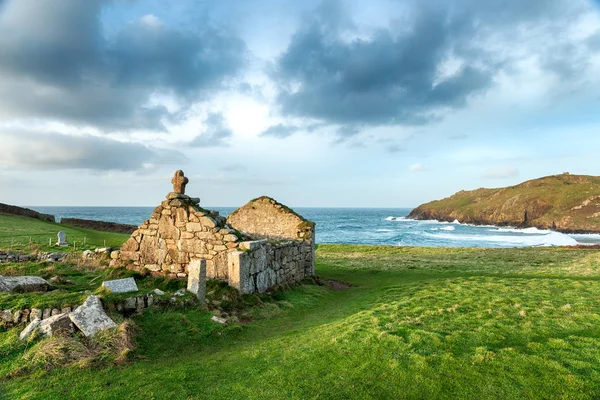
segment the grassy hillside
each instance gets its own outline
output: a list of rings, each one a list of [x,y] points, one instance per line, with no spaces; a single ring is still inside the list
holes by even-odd
[[[416,219],[430,219],[452,221],[456,219],[465,223],[536,227],[546,229],[553,229],[564,232],[600,232],[600,177],[563,174],[528,181],[515,186],[497,189],[479,189],[471,191],[461,191],[445,199],[434,201],[421,205],[412,211],[409,216]]]
[[[473,398],[484,399],[511,398],[565,398],[594,399],[600,397],[600,252],[592,249],[539,248],[515,249],[450,249],[320,245],[317,251],[317,272],[324,279],[336,279],[354,284],[349,290],[335,291],[326,287],[307,284],[279,295],[276,301],[256,306],[257,319],[242,325],[223,326],[210,322],[210,313],[195,308],[147,312],[136,319],[138,348],[131,363],[119,366],[85,366],[33,371],[30,375],[0,379],[0,397],[36,399],[294,399]],[[26,359],[29,346],[16,341],[17,330],[0,332],[0,377]]]
[[[103,232],[54,223],[28,217],[4,214],[0,214],[0,250],[13,250],[26,252],[34,250],[49,251],[66,251],[70,249],[66,248],[53,247],[57,240],[57,235],[59,231],[64,231],[67,235],[67,240],[72,245],[75,240],[79,249],[103,247],[106,240],[106,246],[113,247],[119,247],[130,236],[126,234]],[[86,239],[87,246],[83,247],[84,236]],[[51,242],[52,246],[47,245]]]

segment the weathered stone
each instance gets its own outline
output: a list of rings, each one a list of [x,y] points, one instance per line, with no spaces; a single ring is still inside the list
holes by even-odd
[[[39,319],[35,319],[20,333],[19,338],[21,340],[27,340],[32,334],[39,326],[42,321],[38,318]]]
[[[227,242],[234,242],[238,240],[237,236],[236,236],[232,234],[227,234],[223,236],[223,240]]]
[[[181,193],[173,192],[169,192],[166,197],[167,200],[180,199],[187,199],[190,198],[186,195]],[[161,211],[156,211],[159,212]]]
[[[136,304],[137,302],[135,297],[131,297],[124,300],[123,306],[125,310],[135,310],[136,308]]]
[[[50,317],[51,315],[51,308],[47,308],[43,310],[42,315],[42,319],[46,319]]]
[[[182,170],[177,170],[174,175],[171,182],[173,185],[173,192],[181,194],[185,194],[185,188],[188,182],[189,182],[188,178],[184,176],[184,174]]]
[[[0,320],[4,321],[5,322],[12,322],[13,315],[12,310],[8,309],[6,310],[2,310],[4,311],[0,312]]]
[[[213,321],[222,324],[226,324],[227,322],[228,321],[224,318],[223,318],[216,316],[212,316],[211,319]]]
[[[51,312],[51,316],[53,316],[61,314],[60,310],[56,308],[53,308]]]
[[[36,319],[42,319],[42,310],[37,308],[32,308],[29,316],[30,321],[32,321]]]
[[[114,293],[124,293],[128,292],[139,291],[134,278],[130,277],[131,278],[117,279],[118,280],[104,281],[101,286]]]
[[[42,278],[33,276],[24,276],[6,277],[0,276],[0,292],[4,292],[23,293],[30,292],[47,291],[49,286],[48,282]]]
[[[147,269],[154,272],[160,271],[161,269],[160,265],[156,264],[146,264],[145,267]]]
[[[58,314],[46,319],[42,320],[39,326],[39,332],[47,336],[53,336],[60,333],[63,334],[70,335],[74,332],[73,324],[68,314]]]
[[[193,259],[188,266],[188,277],[187,290],[195,294],[198,299],[201,303],[205,303],[206,285],[206,260],[200,259]]]
[[[99,331],[116,327],[116,324],[106,314],[103,309],[100,299],[96,296],[92,295],[87,298],[83,305],[80,306],[68,315],[71,320],[87,337],[92,336]]]
[[[205,216],[201,218],[200,217],[200,222],[203,226],[213,228],[217,226],[216,222],[211,218],[206,216]]]
[[[138,250],[139,248],[139,243],[132,237],[125,242],[121,248],[121,252],[133,252]]]
[[[157,294],[157,295],[161,296],[165,294],[165,292],[157,288],[155,289],[154,289],[153,293]]]
[[[239,248],[251,251],[253,251],[264,246],[268,241],[266,239],[262,239],[262,240],[240,242],[239,244]]]

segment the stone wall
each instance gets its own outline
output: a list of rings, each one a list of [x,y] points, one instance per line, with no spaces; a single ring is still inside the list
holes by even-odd
[[[55,216],[47,214],[43,214],[33,210],[16,206],[0,203],[0,213],[17,215],[29,217],[47,221],[51,222],[55,222]]]
[[[240,231],[247,233],[255,239],[265,238],[269,239],[303,241],[305,248],[302,253],[305,257],[304,268],[304,276],[314,276],[315,224],[296,213],[291,209],[269,197],[263,196],[251,201],[229,215],[227,221],[231,226]]]
[[[276,241],[259,240],[255,241],[243,242],[239,245],[240,251],[229,252],[228,259],[228,265],[229,285],[238,289],[243,294],[264,292],[268,289],[296,282],[311,276],[305,274],[306,247],[303,241]]]
[[[123,265],[130,269],[181,278],[187,277],[189,263],[195,259],[206,259],[206,278],[225,281],[245,293],[263,292],[272,287],[295,282],[314,275],[314,224],[300,216],[290,209],[270,198],[264,197],[254,200],[232,213],[227,220],[216,212],[199,207],[199,199],[190,197],[184,194],[187,179],[181,170],[175,172],[172,182],[174,190],[153,212],[150,218],[137,228],[120,250],[111,253],[111,266]],[[269,240],[252,240],[265,238]]]
[[[144,221],[121,248],[120,252],[111,254],[112,265],[125,264],[129,269],[141,270],[146,269],[152,272],[185,278],[190,260],[195,258],[207,260],[207,279],[228,280],[227,252],[238,248],[240,242],[248,237],[228,225],[223,217],[212,211],[203,209],[198,206],[196,200],[178,193],[170,193],[164,201],[153,212],[149,220]]]

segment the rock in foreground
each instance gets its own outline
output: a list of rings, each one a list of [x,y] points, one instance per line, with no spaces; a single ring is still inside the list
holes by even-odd
[[[48,290],[49,284],[47,281],[42,278],[33,276],[24,276],[6,277],[0,276],[0,292],[26,293],[27,292],[43,292]]]
[[[100,300],[97,296],[90,295],[83,304],[69,314],[71,320],[84,334],[87,337],[93,336],[100,331],[116,327],[116,325],[112,319],[105,313]]]

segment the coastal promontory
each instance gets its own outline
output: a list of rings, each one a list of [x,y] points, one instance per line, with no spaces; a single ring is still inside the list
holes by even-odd
[[[484,188],[468,191],[460,191],[447,198],[423,204],[412,210],[408,217],[419,220],[458,221],[469,224],[526,227],[536,227],[542,229],[550,229],[567,233],[600,233],[600,177],[595,176],[575,175],[566,173],[527,181],[514,186],[492,189]]]

